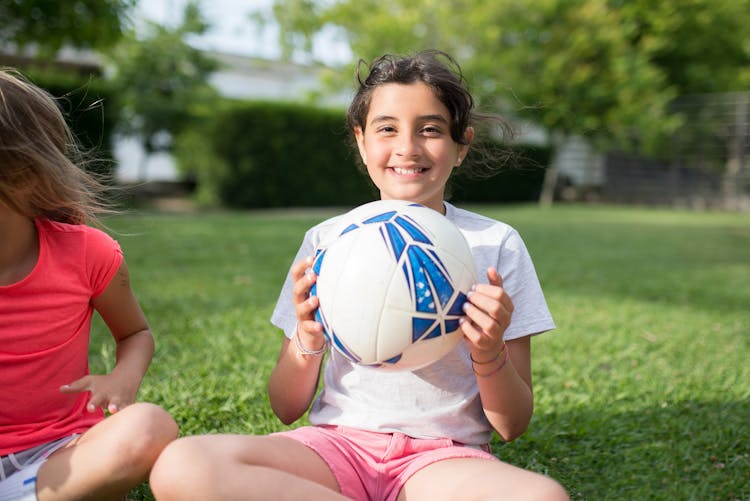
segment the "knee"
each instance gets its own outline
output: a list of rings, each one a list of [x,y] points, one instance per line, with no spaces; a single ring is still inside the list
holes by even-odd
[[[168,444],[159,456],[151,471],[149,479],[150,487],[156,498],[162,500],[177,500],[184,499],[199,486],[197,485],[211,467],[211,462],[206,456],[206,448],[200,444],[204,437],[195,436],[181,438]]]
[[[148,403],[135,403],[119,412],[127,415],[128,420],[127,427],[130,431],[122,437],[119,449],[123,464],[137,466],[139,469],[149,470],[165,447],[177,437],[178,427],[174,419],[163,409],[156,405]]]
[[[563,486],[554,479],[544,474],[513,467],[514,475],[505,474],[494,482],[477,482],[481,493],[477,498],[481,499],[503,501],[513,500],[536,501],[569,501],[569,497]]]
[[[537,482],[535,482],[527,499],[533,499],[543,501],[569,501],[569,497],[568,494],[562,485],[552,478],[541,475]]]

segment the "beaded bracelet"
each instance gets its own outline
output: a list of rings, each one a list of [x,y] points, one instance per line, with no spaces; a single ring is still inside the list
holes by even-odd
[[[504,355],[501,362],[499,366],[491,371],[485,374],[478,373],[472,366],[474,374],[479,377],[486,378],[494,375],[501,371],[509,360],[509,354],[508,350],[504,350]]]
[[[310,350],[303,346],[302,342],[299,338],[299,329],[297,329],[294,335],[294,339],[295,345],[298,351],[298,356],[321,356],[328,350],[329,344],[326,338],[323,345],[320,349],[314,350]]]
[[[489,360],[481,362],[476,361],[470,353],[470,358],[473,364],[480,365],[485,365],[493,362],[496,360],[507,351],[507,345],[504,341],[501,349],[496,355],[496,356]]]

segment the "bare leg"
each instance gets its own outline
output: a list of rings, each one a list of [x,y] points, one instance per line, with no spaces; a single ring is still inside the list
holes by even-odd
[[[269,500],[279,501],[307,499],[324,500],[342,500],[335,478],[325,462],[313,451],[304,445],[287,437],[270,436],[222,435],[206,435],[182,438],[169,445],[159,458],[151,473],[150,486],[158,501]]]
[[[555,501],[567,501],[569,497],[561,485],[549,477],[519,468],[503,462],[471,458],[461,458],[438,461],[424,468],[411,477],[402,489],[398,497],[398,501],[436,501],[443,500],[450,501],[458,499],[465,501],[477,500],[528,501],[534,500]]]
[[[37,477],[37,494],[40,501],[71,500],[121,500],[135,487],[147,479],[149,471],[159,454],[168,443],[176,438],[178,430],[175,422],[167,412],[155,405],[144,403],[135,403],[102,421],[65,447],[55,452],[40,468]]]

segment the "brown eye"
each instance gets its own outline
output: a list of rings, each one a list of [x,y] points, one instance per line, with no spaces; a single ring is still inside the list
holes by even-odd
[[[439,127],[431,126],[426,126],[421,129],[422,133],[427,135],[436,136],[434,135],[439,135],[443,132],[442,131]]]

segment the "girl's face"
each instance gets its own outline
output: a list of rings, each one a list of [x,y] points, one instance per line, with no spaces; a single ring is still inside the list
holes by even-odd
[[[459,165],[468,151],[468,145],[461,145],[453,141],[450,134],[450,117],[448,109],[437,98],[430,87],[422,82],[407,85],[391,83],[380,86],[373,92],[364,131],[357,127],[354,131],[360,154],[370,177],[379,190],[381,199],[401,199],[419,203],[444,213],[443,201],[446,183],[454,167]],[[470,127],[466,132],[469,143],[473,138],[473,131]]]

